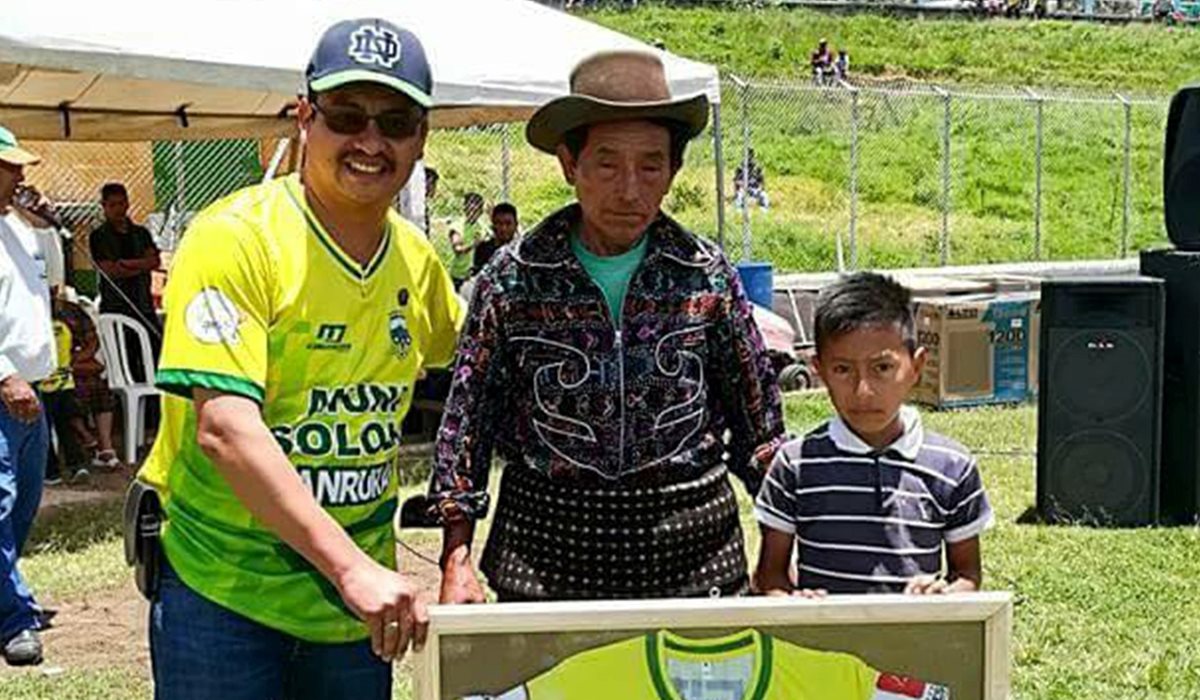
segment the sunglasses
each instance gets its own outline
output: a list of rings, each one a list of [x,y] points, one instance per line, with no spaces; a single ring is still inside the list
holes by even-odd
[[[371,114],[360,108],[354,106],[338,105],[320,106],[314,101],[311,103],[314,111],[323,115],[327,126],[332,132],[342,135],[356,135],[366,130],[370,122],[374,121],[383,136],[390,139],[401,139],[416,135],[425,114],[419,109],[392,110],[376,114]]]

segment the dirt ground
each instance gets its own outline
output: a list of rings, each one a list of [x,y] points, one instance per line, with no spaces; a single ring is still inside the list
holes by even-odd
[[[49,601],[49,605],[57,611],[50,628],[43,633],[47,662],[40,670],[52,675],[59,670],[121,667],[149,675],[150,667],[147,627],[149,603],[142,599],[131,578],[119,587],[90,593],[81,597]],[[114,475],[83,488],[47,487],[42,508],[68,507],[75,503],[121,497],[127,478]],[[414,578],[422,590],[433,596],[439,582],[438,571],[434,564],[421,560],[409,550],[398,548],[398,555],[403,573]],[[421,555],[436,560],[438,552],[434,540],[426,538],[412,546]]]
[[[132,469],[123,467],[113,471],[92,471],[87,482],[48,486],[44,488],[39,511],[66,505],[103,500],[122,497],[134,473]]]
[[[42,672],[53,672],[55,667],[76,669],[121,667],[142,670],[149,675],[149,653],[146,628],[149,605],[139,594],[131,580],[121,587],[89,594],[80,598],[54,602],[57,612],[50,628],[42,633],[47,661]]]

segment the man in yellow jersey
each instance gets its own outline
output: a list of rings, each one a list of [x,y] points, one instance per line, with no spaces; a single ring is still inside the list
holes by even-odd
[[[158,699],[391,698],[391,661],[423,641],[428,618],[414,583],[397,573],[391,524],[396,505],[395,461],[401,424],[421,369],[450,362],[461,317],[448,275],[424,235],[389,208],[425,147],[433,79],[421,43],[412,33],[379,19],[335,23],[322,37],[306,70],[307,92],[297,108],[304,153],[300,174],[242,190],[209,207],[194,220],[175,259],[166,294],[167,324],[157,383],[166,393],[163,427],[140,477],[162,494],[164,561],[152,601],[149,635]]]

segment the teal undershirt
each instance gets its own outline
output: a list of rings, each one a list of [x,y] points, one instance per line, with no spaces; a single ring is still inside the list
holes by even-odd
[[[624,253],[612,256],[600,256],[588,250],[582,243],[578,234],[574,233],[570,238],[571,249],[590,277],[601,289],[611,313],[616,326],[620,328],[623,303],[631,280],[634,273],[645,257],[648,237],[644,234],[633,247]]]

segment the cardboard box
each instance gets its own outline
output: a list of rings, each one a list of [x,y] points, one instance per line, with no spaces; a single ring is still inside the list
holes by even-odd
[[[1036,396],[1038,339],[1040,328],[1040,301],[1037,293],[989,294],[921,299],[915,303],[918,343],[927,348],[928,358],[919,383],[911,397],[916,402],[940,408],[1025,402]]]

